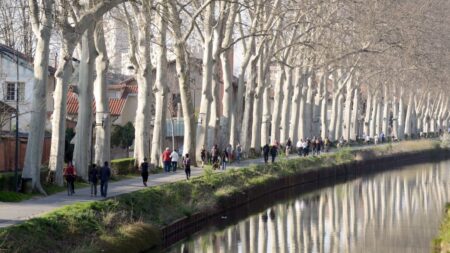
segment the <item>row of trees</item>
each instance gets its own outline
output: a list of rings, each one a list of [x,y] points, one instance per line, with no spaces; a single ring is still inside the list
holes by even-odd
[[[36,46],[34,62],[35,80],[32,123],[23,177],[32,179],[34,189],[40,190],[39,171],[45,120],[45,101],[50,38],[53,33],[57,35],[60,48],[54,95],[50,168],[55,171],[57,183],[62,183],[67,89],[73,74],[72,57],[77,47],[81,58],[77,74],[79,109],[75,141],[74,162],[81,176],[86,178],[90,152],[95,152],[95,161],[109,160],[110,134],[110,119],[105,75],[108,69],[108,54],[105,44],[103,15],[114,8],[122,13],[128,28],[129,54],[139,88],[135,127],[134,155],[137,163],[150,156],[152,163],[160,163],[168,99],[167,75],[167,57],[175,57],[184,123],[184,153],[189,153],[195,160],[203,146],[235,144],[239,141],[245,151],[258,151],[263,144],[277,140],[283,144],[290,138],[294,140],[316,136],[354,140],[363,133],[372,136],[380,133],[391,134],[401,139],[419,132],[433,132],[448,126],[449,119],[448,80],[447,70],[449,65],[448,14],[450,3],[443,0],[429,0],[426,5],[420,0],[376,0],[372,1],[328,0],[244,0],[240,1],[198,0],[189,1],[161,0],[107,0],[103,1],[29,0],[29,9]],[[200,108],[197,115],[191,97],[190,82],[189,47],[199,42],[203,45],[202,86]],[[90,151],[91,128],[95,121],[95,151]],[[237,83],[234,87],[232,61],[238,64]],[[94,97],[96,102],[95,119],[92,111],[91,102]],[[153,133],[149,133],[151,117],[155,121]],[[156,66],[155,83],[152,82],[152,69]],[[155,104],[155,115],[151,115],[151,104]],[[231,58],[233,51],[239,52],[239,57]]]

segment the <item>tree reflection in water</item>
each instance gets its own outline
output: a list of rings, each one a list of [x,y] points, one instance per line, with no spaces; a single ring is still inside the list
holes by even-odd
[[[333,252],[430,252],[431,240],[436,236],[445,204],[449,199],[449,190],[446,184],[449,178],[450,161],[440,163],[409,166],[403,169],[365,177],[296,197],[275,205],[260,213],[256,214],[220,230],[212,228],[200,232],[187,241],[181,242],[163,251],[176,253],[209,252],[215,253],[228,252],[252,253],[257,252],[312,252],[316,253]]]

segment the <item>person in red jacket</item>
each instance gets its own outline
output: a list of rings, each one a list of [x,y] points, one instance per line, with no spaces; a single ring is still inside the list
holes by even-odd
[[[74,188],[74,183],[76,176],[76,170],[71,161],[69,161],[66,168],[64,170],[63,174],[67,182],[68,188],[68,194],[69,196],[74,194],[75,193]]]
[[[170,156],[171,152],[169,148],[167,146],[165,150],[162,154],[162,156],[164,167],[164,171],[166,172],[170,172],[171,166],[171,158]]]

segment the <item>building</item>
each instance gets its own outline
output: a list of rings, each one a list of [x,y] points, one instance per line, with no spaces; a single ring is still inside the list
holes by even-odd
[[[34,79],[33,58],[0,43],[0,102],[2,102],[2,106],[0,106],[0,110],[2,110],[1,130],[6,131],[11,131],[15,129],[16,101],[17,97],[19,100],[19,132],[29,132],[29,128],[31,117],[30,111],[31,111],[33,92]],[[48,75],[49,75],[47,90],[47,100],[46,105],[50,104],[52,99],[51,94],[55,87],[54,68],[49,67]],[[4,115],[9,115],[9,119],[7,116]]]

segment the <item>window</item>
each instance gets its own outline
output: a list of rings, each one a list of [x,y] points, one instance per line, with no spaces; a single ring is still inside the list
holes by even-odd
[[[11,82],[7,82],[3,85],[5,85],[4,94],[4,99],[7,101],[15,101],[16,99],[16,83]],[[19,85],[19,100],[22,101],[24,100],[24,83],[20,82]]]

